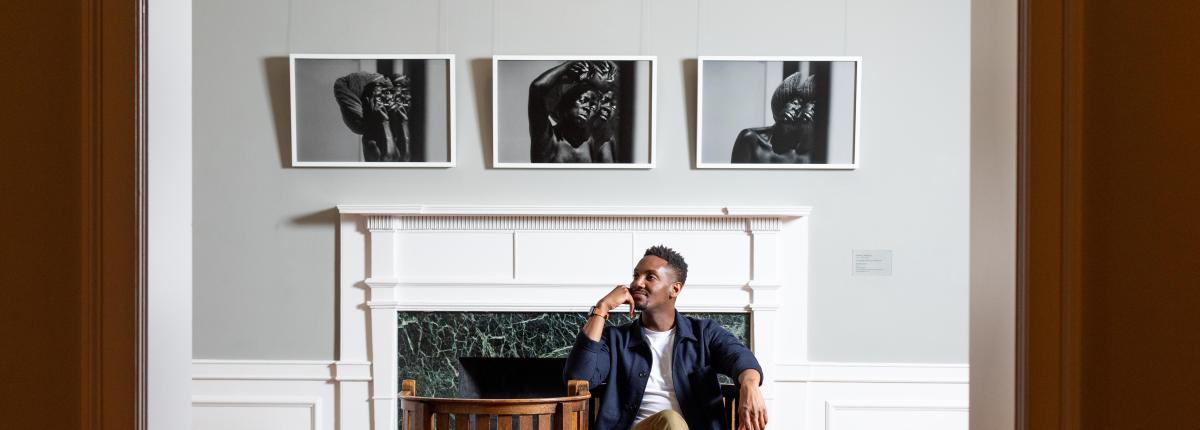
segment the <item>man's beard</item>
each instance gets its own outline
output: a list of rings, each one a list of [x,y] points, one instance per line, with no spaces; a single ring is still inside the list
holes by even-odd
[[[646,307],[645,303],[635,303],[634,309],[637,311],[645,311]]]

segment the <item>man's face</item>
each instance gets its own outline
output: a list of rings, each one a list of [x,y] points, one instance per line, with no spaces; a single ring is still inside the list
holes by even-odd
[[[675,274],[672,269],[668,267],[666,260],[656,256],[645,256],[640,260],[633,273],[633,280],[629,287],[637,310],[652,309],[669,302],[678,295],[679,291],[682,287],[681,283],[677,282]]]
[[[577,97],[567,106],[567,110],[564,113],[566,118],[571,122],[579,124],[585,124],[596,110],[596,96],[595,92],[590,90],[582,93]]]

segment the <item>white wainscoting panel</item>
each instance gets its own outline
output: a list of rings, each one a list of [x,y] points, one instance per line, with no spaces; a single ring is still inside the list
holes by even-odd
[[[314,430],[364,429],[369,427],[368,393],[369,363],[356,362],[243,360],[193,360],[192,395],[192,429],[199,430]],[[174,428],[187,428],[184,424]]]
[[[899,430],[934,430],[967,429],[969,418],[966,403],[953,402],[888,401],[877,401],[873,402],[851,403],[826,402],[825,430],[876,430],[880,429]]]
[[[193,396],[193,430],[317,430],[322,428],[322,400],[318,397],[272,396]]]
[[[968,430],[968,367],[962,364],[857,363],[825,362],[821,363],[792,363],[777,365],[778,375],[774,401],[770,402],[771,429],[852,430],[862,429],[881,430]]]

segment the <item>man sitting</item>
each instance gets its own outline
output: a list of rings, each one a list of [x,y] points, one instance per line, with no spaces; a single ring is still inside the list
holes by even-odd
[[[566,361],[564,380],[587,380],[590,386],[608,385],[600,396],[595,426],[599,430],[728,430],[721,418],[723,408],[718,373],[736,378],[740,386],[739,429],[762,430],[767,422],[765,403],[760,390],[763,371],[751,351],[715,321],[684,316],[675,310],[675,302],[686,281],[687,265],[682,256],[670,248],[656,245],[648,249],[635,268],[630,286],[618,285],[594,306]],[[629,314],[633,317],[635,309],[642,311],[640,318],[621,326],[606,326],[608,313],[622,304],[630,304]]]

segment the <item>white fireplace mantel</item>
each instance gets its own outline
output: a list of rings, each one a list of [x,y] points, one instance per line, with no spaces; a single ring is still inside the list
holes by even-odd
[[[338,363],[370,363],[370,378],[339,380],[339,408],[344,418],[369,414],[374,429],[396,429],[397,392],[396,345],[396,311],[548,311],[583,312],[616,284],[628,281],[630,271],[647,247],[661,243],[679,251],[689,262],[689,277],[677,306],[683,312],[750,312],[752,321],[751,346],[768,376],[763,389],[770,402],[777,360],[775,345],[785,340],[777,322],[784,289],[791,293],[787,306],[804,313],[807,298],[808,224],[809,207],[739,207],[709,206],[613,207],[589,206],[458,206],[351,204],[336,206],[340,215],[338,242],[339,294]],[[787,342],[807,346],[807,327],[787,327]],[[370,398],[368,405],[349,399]],[[807,351],[801,346],[801,360]]]
[[[371,204],[343,204],[336,207],[340,215],[445,216],[463,215],[484,216],[609,216],[632,217],[744,217],[767,218],[798,218],[811,214],[811,207],[799,206],[766,207],[758,206],[732,207],[710,206],[542,206],[481,205],[471,206],[449,205],[393,205]]]

